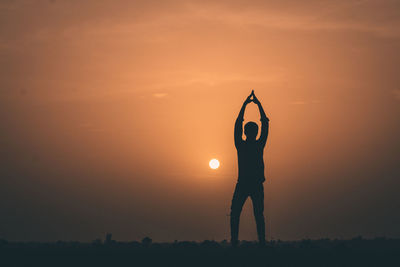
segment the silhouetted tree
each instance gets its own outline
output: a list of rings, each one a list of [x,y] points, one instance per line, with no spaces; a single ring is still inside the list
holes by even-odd
[[[152,243],[152,239],[148,237],[146,237],[142,239],[142,245],[145,247],[149,247]]]
[[[112,233],[106,233],[106,238],[104,244],[109,245],[112,243]]]
[[[102,240],[98,238],[98,239],[93,240],[92,243],[93,246],[101,246],[102,244]]]

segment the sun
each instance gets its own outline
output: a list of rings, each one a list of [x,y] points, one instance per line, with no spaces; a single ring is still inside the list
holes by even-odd
[[[212,159],[209,161],[209,165],[211,169],[217,169],[219,167],[220,163],[217,159]]]

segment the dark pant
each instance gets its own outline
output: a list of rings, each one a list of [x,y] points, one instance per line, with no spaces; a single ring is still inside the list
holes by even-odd
[[[234,245],[238,241],[239,223],[241,211],[246,200],[250,195],[253,205],[253,209],[256,222],[258,237],[260,243],[265,243],[265,222],[263,213],[264,209],[264,191],[263,184],[259,183],[251,185],[237,183],[235,189],[233,196],[231,208],[230,218],[231,230],[231,241]]]

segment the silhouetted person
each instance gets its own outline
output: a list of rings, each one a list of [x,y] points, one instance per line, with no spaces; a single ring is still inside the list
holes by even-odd
[[[233,196],[230,215],[231,233],[231,242],[232,246],[237,246],[238,242],[239,222],[242,208],[246,200],[249,195],[252,200],[255,219],[257,227],[258,238],[261,246],[265,244],[265,222],[263,213],[264,209],[264,193],[263,182],[265,181],[264,170],[263,151],[267,140],[269,121],[259,101],[252,91],[243,104],[235,123],[234,135],[235,145],[237,150],[238,160],[238,179]],[[243,124],[245,108],[250,102],[254,102],[258,106],[261,117],[261,134],[259,140],[255,140],[258,132],[258,125],[254,122],[248,122],[243,129],[246,136],[246,140],[242,139]]]

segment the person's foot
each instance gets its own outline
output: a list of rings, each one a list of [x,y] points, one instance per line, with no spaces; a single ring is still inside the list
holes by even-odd
[[[264,240],[260,240],[258,244],[259,248],[260,246],[261,248],[266,246],[266,243],[265,238]]]
[[[231,240],[231,246],[234,248],[238,247],[238,245],[239,241],[237,240]]]

